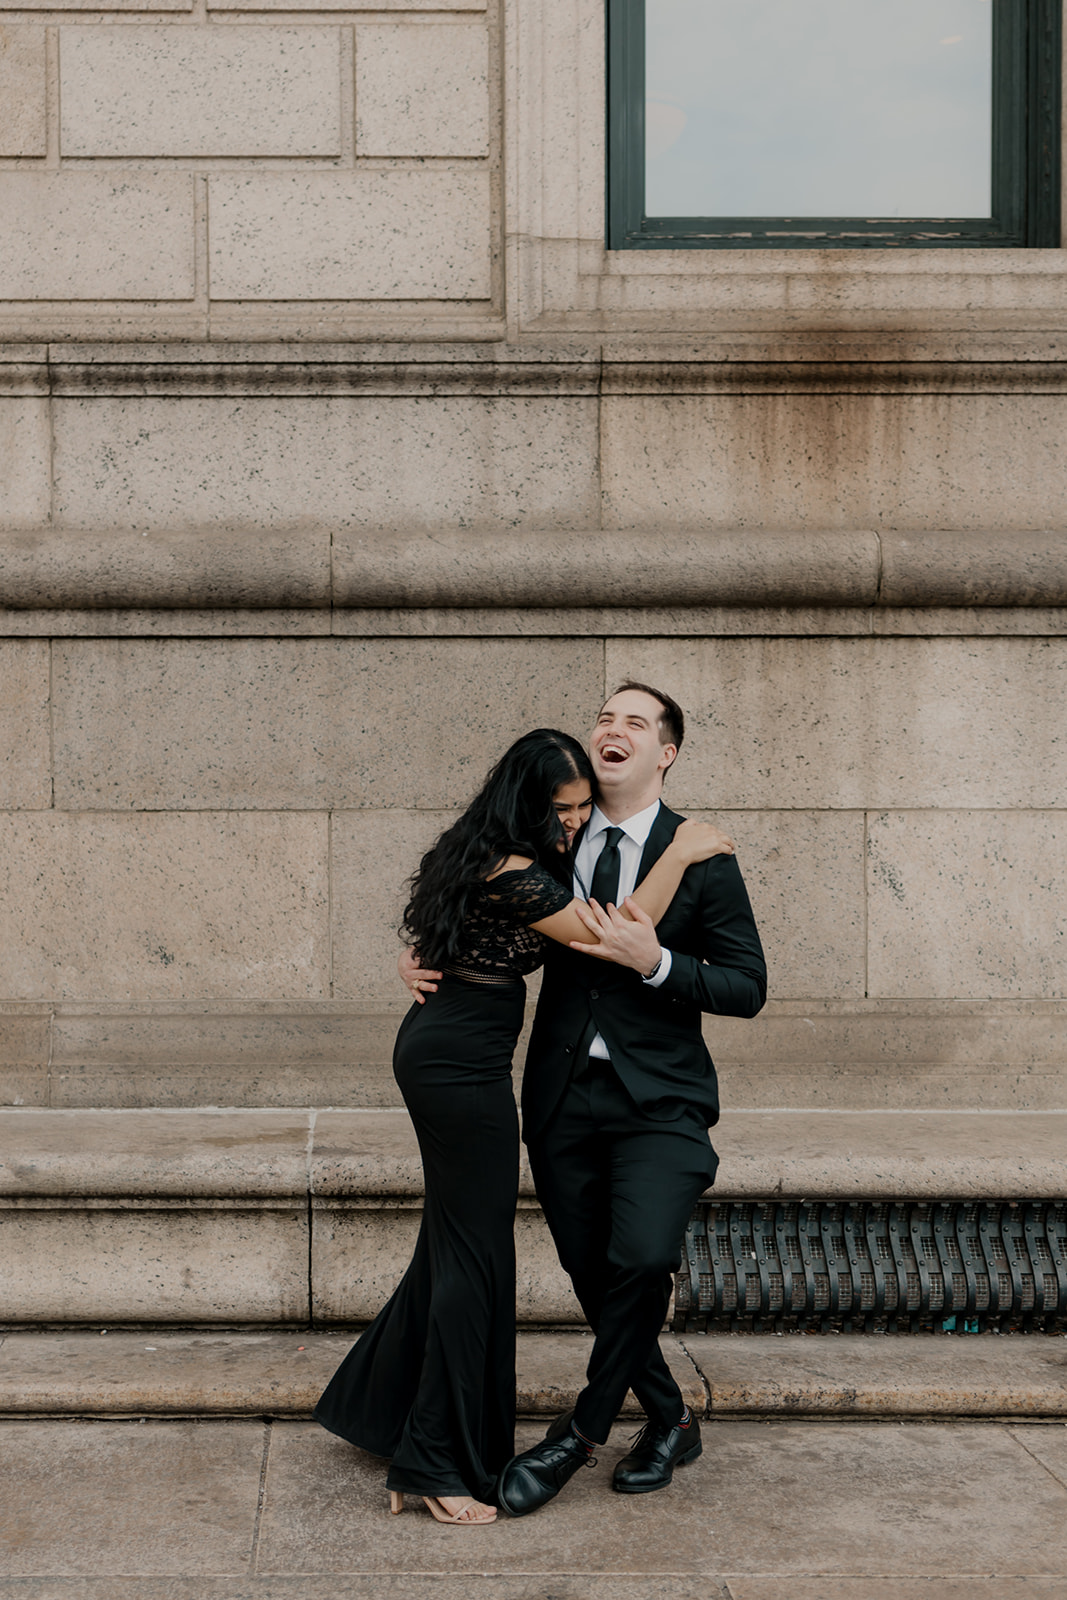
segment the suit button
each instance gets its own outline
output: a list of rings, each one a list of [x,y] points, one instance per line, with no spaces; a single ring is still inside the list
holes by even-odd
[[[594,989],[589,992],[589,998],[596,1001],[599,997],[599,992]]]
[[[568,1056],[574,1053],[574,1047],[568,1045],[563,1048],[563,1053]]]

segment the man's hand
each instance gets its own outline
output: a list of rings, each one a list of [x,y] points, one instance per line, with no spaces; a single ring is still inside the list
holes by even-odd
[[[647,977],[662,958],[662,949],[652,920],[631,897],[627,896],[623,903],[630,916],[625,918],[615,906],[602,907],[592,899],[587,907],[578,905],[575,909],[585,925],[598,936],[600,943],[569,942],[572,949],[631,968]]]
[[[412,948],[406,948],[397,960],[398,972],[405,986],[420,1005],[425,1003],[425,994],[437,992],[437,980],[441,980],[442,972],[422,969]]]

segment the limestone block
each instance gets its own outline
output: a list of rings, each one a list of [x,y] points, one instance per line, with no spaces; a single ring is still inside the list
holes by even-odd
[[[594,399],[397,399],[393,398],[185,399],[180,406],[161,398],[56,399],[56,519],[74,528],[166,528],[178,520],[203,528],[232,522],[272,529],[328,523],[337,528],[426,527],[458,522],[511,529],[520,525],[579,528],[597,515],[596,462],[596,404]]]
[[[208,10],[269,12],[282,11],[287,13],[308,11],[323,12],[322,0],[208,0]],[[376,0],[373,9],[377,12],[412,12],[441,10],[441,0]],[[448,0],[448,10],[457,13],[486,11],[486,0]]]
[[[87,999],[324,998],[328,992],[326,818],[312,815],[141,814],[124,816],[16,813],[0,817],[0,992],[15,998],[64,997]]]
[[[188,174],[0,171],[0,210],[6,222],[0,234],[0,299],[31,301],[123,299],[168,301],[190,299],[194,293],[193,224],[193,178]]]
[[[43,399],[24,397],[0,398],[0,526],[18,526],[24,523],[39,523],[48,519],[50,505],[50,426],[48,402]],[[5,247],[0,240],[0,256]]]
[[[0,1167],[0,1195],[20,1201],[67,1200],[71,1196],[111,1201],[165,1200],[203,1204],[238,1202],[247,1205],[304,1200],[307,1187],[309,1113],[297,1111],[153,1110],[137,1112],[49,1110],[9,1111],[0,1115],[3,1157]]]
[[[53,670],[57,808],[159,810],[372,807],[442,807],[465,801],[512,740],[531,727],[553,726],[582,731],[599,702],[601,647],[597,641],[428,639],[249,640],[93,640],[56,642]]]
[[[7,1323],[48,1322],[256,1322],[303,1319],[307,1314],[307,1202],[277,1202],[246,1206],[176,1204],[167,1208],[85,1207],[77,1203],[43,1209],[0,1207],[0,1318]]]
[[[1056,394],[846,395],[811,394],[662,397],[606,396],[603,403],[604,522],[624,529],[661,524],[665,506],[680,526],[822,529],[855,528],[993,530],[1002,532],[1059,526],[1067,475],[1061,442],[1067,427],[1067,397]]]
[[[0,24],[0,157],[43,157],[46,153],[46,100],[45,32],[43,27],[14,26]]]
[[[869,992],[874,996],[922,996],[1067,998],[1067,823],[1062,812],[914,811],[878,814],[869,820],[868,856]]]
[[[213,175],[210,180],[210,294],[220,300],[480,300],[489,297],[490,227],[488,172],[483,168],[435,167],[424,169]]]
[[[725,1108],[766,1108],[917,1111],[955,1108],[985,1111],[1048,1111],[1067,1105],[1067,1007],[1063,1003],[1023,1001],[980,1002],[932,1001],[789,1002],[773,999],[755,1020],[705,1016],[703,1033],[717,1068]]]
[[[396,1107],[401,1101],[390,1067],[393,1041],[399,1019],[395,1011],[371,1012],[319,1002],[315,1007],[235,1006],[232,1002],[208,1007],[162,1006],[146,1014],[109,1008],[83,1009],[62,1006],[54,1019],[49,1102],[53,1107],[315,1106]],[[20,1093],[28,1101],[49,1060],[46,1036],[40,1059],[7,1062],[0,1043],[0,1099]],[[397,984],[396,1009],[404,1011],[403,989]],[[0,1017],[0,1041],[4,1039],[10,1018]],[[14,1087],[6,1096],[1,1091],[5,1082]]]
[[[364,24],[356,26],[356,148],[358,156],[487,156],[489,151],[488,36],[484,26],[437,24],[420,26]]]
[[[46,641],[4,640],[0,642],[0,810],[48,808],[52,802],[49,715],[49,647]]]
[[[367,1001],[394,1002],[404,994],[395,968],[401,947],[398,928],[406,899],[406,883],[423,854],[455,816],[454,811],[396,811],[337,814],[333,821],[331,861],[335,993]]]
[[[892,638],[617,640],[607,644],[607,688],[629,676],[664,687],[687,711],[687,742],[667,786],[675,804],[732,807],[1058,807],[1067,786],[1067,745],[1062,732],[1062,709],[1067,697],[1067,643],[1060,638]]]
[[[769,969],[769,992],[779,999],[798,997],[863,998],[865,983],[864,817],[860,812],[779,811],[734,813],[693,812],[717,823],[735,840],[737,855],[754,910]]]
[[[318,1321],[350,1323],[372,1320],[394,1291],[412,1256],[422,1216],[421,1204],[415,1201],[388,1200],[360,1205],[319,1199],[314,1202],[312,1232],[312,1315]],[[521,1202],[516,1219],[516,1307],[519,1323],[579,1323],[584,1320],[558,1258],[540,1209],[528,1202]]]
[[[193,26],[172,29],[155,26],[76,26],[60,30],[61,153],[65,156],[323,156],[341,153],[340,32],[337,28],[215,27]]]
[[[0,1105],[15,1106],[42,1106],[48,1104],[49,1092],[48,1076],[51,1035],[51,1017],[45,1010],[34,1011],[29,1008],[12,1011],[6,1008],[0,1012]]]

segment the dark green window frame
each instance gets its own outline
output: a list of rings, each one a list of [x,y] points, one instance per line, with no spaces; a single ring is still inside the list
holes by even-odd
[[[993,60],[992,217],[933,219],[654,217],[645,216],[645,0],[608,0],[608,249],[775,248],[835,248],[1058,247],[1060,243],[1060,87],[1062,51],[1062,0],[993,0]]]

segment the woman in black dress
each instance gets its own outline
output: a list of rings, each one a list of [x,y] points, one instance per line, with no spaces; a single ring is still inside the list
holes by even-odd
[[[556,730],[536,730],[517,741],[493,769],[473,803],[422,859],[403,923],[424,968],[442,968],[443,977],[426,1005],[413,1005],[398,1029],[393,1069],[418,1137],[425,1178],[424,1212],[413,1259],[394,1295],[346,1357],[319,1401],[315,1416],[327,1429],[369,1451],[392,1459],[387,1481],[393,1511],[402,1510],[404,1491],[421,1495],[437,1520],[472,1526],[494,1520],[495,1477],[515,1452],[515,1268],[513,1226],[517,1199],[520,1134],[509,1072],[524,1013],[525,975],[542,964],[547,941],[591,940],[572,897],[570,842],[592,808],[592,768],[579,742]],[[722,848],[721,835],[701,824],[687,822],[633,897],[657,921],[667,908],[686,866]]]

